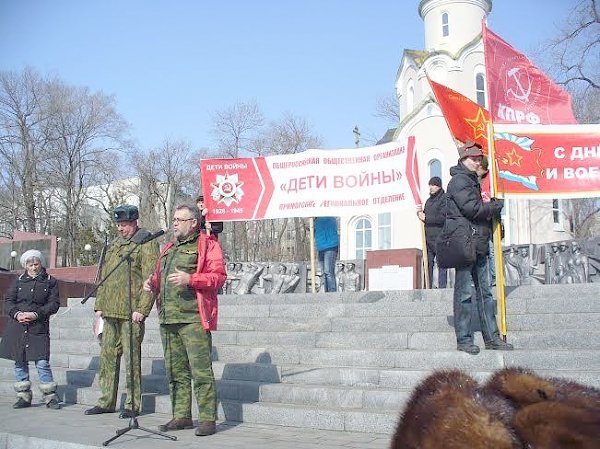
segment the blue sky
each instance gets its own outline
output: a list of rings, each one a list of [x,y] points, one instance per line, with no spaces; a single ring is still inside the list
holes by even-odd
[[[393,92],[396,73],[404,48],[422,49],[424,45],[423,23],[418,14],[418,0],[227,0],[213,1],[191,0],[1,0],[0,5],[0,70],[20,70],[28,64],[42,73],[57,76],[65,82],[115,96],[118,111],[130,122],[132,135],[141,149],[156,148],[167,138],[188,140],[196,149],[214,147],[210,116],[215,111],[232,105],[237,101],[256,100],[268,120],[278,120],[285,111],[306,119],[323,139],[323,148],[341,148],[354,146],[353,127],[358,125],[365,140],[381,138],[388,126],[382,119],[373,116],[377,99]],[[542,42],[556,34],[557,27],[576,2],[572,0],[495,0],[489,22],[490,28],[522,52],[531,56]]]

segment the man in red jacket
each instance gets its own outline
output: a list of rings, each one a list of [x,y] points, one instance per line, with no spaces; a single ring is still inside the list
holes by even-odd
[[[216,433],[217,404],[216,389],[211,354],[212,346],[211,331],[216,329],[218,312],[217,293],[227,279],[221,247],[213,237],[200,232],[203,217],[197,206],[183,205],[176,208],[173,220],[174,241],[167,244],[161,253],[154,272],[144,284],[144,290],[157,294],[157,301],[161,336],[172,405],[173,418],[166,424],[159,426],[161,432],[193,428],[191,409],[192,379],[198,408],[199,425],[195,432],[199,437]]]

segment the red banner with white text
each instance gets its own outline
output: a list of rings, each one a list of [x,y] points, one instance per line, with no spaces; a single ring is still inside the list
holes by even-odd
[[[489,104],[489,108],[494,124],[512,123],[521,124],[577,124],[573,113],[570,94],[558,86],[542,71],[532,64],[529,59],[487,28],[484,22],[483,27],[483,39]]]
[[[313,149],[296,154],[249,158],[227,159],[205,159],[200,162],[203,191],[209,219],[215,221],[232,221],[300,217],[358,215],[362,213],[380,213],[405,208],[414,209],[415,205],[421,205],[414,141],[412,135],[404,142],[393,142],[377,146],[352,149],[328,150]]]
[[[600,125],[545,125],[541,126],[504,124],[494,126],[495,153],[497,166],[497,188],[500,195],[513,196],[523,198],[576,198],[600,196]]]

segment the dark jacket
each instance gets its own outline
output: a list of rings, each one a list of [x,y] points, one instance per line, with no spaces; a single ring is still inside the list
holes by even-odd
[[[32,279],[26,272],[16,279],[7,292],[5,300],[5,306],[8,317],[7,325],[0,346],[0,357],[16,361],[27,361],[48,360],[50,356],[50,339],[49,320],[50,316],[58,311],[60,303],[57,280],[46,273],[43,267],[40,274]],[[26,312],[34,312],[38,313],[38,319],[27,324],[20,324],[15,317],[19,311]]]
[[[498,215],[499,218],[502,205],[493,201],[489,203],[483,203],[481,196],[481,187],[476,173],[469,170],[460,162],[449,170],[452,177],[448,185],[446,194],[448,197],[448,219],[466,219],[474,229],[476,244],[476,251],[477,255],[487,255],[489,252],[490,226],[491,218]]]
[[[446,216],[446,194],[443,189],[440,189],[427,200],[424,207],[426,240],[428,248],[435,251],[435,243],[443,228]]]

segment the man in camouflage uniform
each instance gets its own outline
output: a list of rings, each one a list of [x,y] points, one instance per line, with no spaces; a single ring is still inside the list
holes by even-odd
[[[199,412],[198,417],[199,424],[195,434],[199,436],[213,435],[216,431],[217,405],[215,380],[212,368],[212,348],[211,331],[217,328],[217,293],[227,278],[221,248],[215,238],[200,232],[203,217],[197,206],[185,205],[176,208],[173,220],[174,241],[167,244],[161,254],[154,273],[144,284],[145,291],[158,293],[158,308],[161,336],[172,405],[173,419],[158,428],[162,432],[193,428],[191,411],[192,381]]]
[[[107,251],[103,273],[112,273],[98,289],[95,304],[96,317],[102,317],[104,322],[100,361],[99,379],[102,394],[95,406],[85,411],[85,415],[91,415],[115,412],[116,405],[121,357],[124,353],[127,367],[126,375],[127,397],[124,408],[120,415],[121,418],[131,418],[139,413],[141,401],[141,344],[144,336],[145,326],[144,321],[151,311],[154,299],[143,292],[143,281],[153,270],[158,250],[158,244],[155,240],[139,245],[149,234],[147,230],[139,229],[137,221],[139,215],[137,207],[130,205],[122,205],[115,208],[113,216],[117,228],[118,236],[110,245]],[[131,252],[131,287],[132,313],[129,317],[129,275],[128,262],[121,259]],[[130,340],[133,344],[133,387],[130,378]],[[129,318],[132,322],[132,340],[129,334]]]

